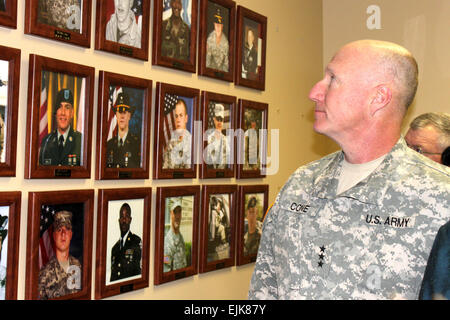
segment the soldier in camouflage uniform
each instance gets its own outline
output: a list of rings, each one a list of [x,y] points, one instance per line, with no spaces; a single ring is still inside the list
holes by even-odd
[[[53,237],[55,244],[55,256],[49,260],[47,264],[40,270],[38,284],[38,297],[43,300],[56,298],[78,292],[81,288],[81,271],[82,267],[80,262],[74,257],[69,254],[70,243],[72,238],[72,213],[67,211],[60,211],[55,213],[53,225]]]
[[[171,226],[167,232],[164,238],[164,261],[163,268],[164,272],[167,272],[180,269],[187,267],[187,262],[185,244],[184,239],[180,231],[180,226],[182,215],[182,209],[180,201],[174,201],[170,208]]]
[[[38,21],[41,23],[47,24],[55,27],[68,30],[74,32],[80,32],[81,14],[80,0],[40,0],[38,10]]]
[[[231,163],[230,154],[230,145],[228,137],[223,134],[222,132],[224,120],[224,105],[216,103],[214,107],[214,115],[213,119],[215,128],[213,129],[208,129],[206,132],[207,138],[206,157],[205,162],[209,168],[216,169],[225,169],[227,165]]]
[[[186,103],[183,99],[179,99],[176,104],[175,109],[175,130],[171,131],[171,136],[169,141],[163,152],[163,169],[186,169],[191,168],[191,151],[192,137],[190,132],[185,128],[189,119],[188,118]]]
[[[207,39],[206,58],[206,67],[218,70],[225,72],[229,72],[229,61],[228,57],[229,49],[229,45],[228,40],[226,36],[223,32],[223,20],[219,7],[214,16],[214,30],[209,34]]]
[[[438,228],[450,218],[450,170],[422,156],[408,148],[401,134],[401,124],[407,109],[414,97],[417,86],[417,63],[406,49],[388,42],[365,40],[346,45],[336,54],[326,68],[325,77],[314,86],[309,95],[315,103],[315,130],[330,137],[339,143],[342,150],[299,168],[282,188],[264,221],[263,232],[249,293],[249,299],[416,299],[431,247]]]
[[[189,61],[190,45],[190,28],[183,20],[181,16],[182,5],[180,0],[171,0],[172,15],[167,19],[162,21],[162,33],[161,37],[162,41],[161,46],[161,55],[164,57],[174,58],[175,59]]]

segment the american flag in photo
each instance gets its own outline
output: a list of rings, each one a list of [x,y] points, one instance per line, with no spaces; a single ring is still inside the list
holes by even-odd
[[[230,115],[230,109],[231,109],[229,105],[225,103],[218,103],[223,105],[224,107],[224,120],[222,133],[227,136],[226,131],[226,130],[231,128],[230,125],[231,118]],[[215,108],[216,102],[210,102],[209,105],[207,119],[208,119],[207,128],[208,129],[213,129],[215,128],[213,119],[214,115]]]
[[[41,144],[43,139],[48,133],[48,119],[47,110],[48,106],[47,91],[48,88],[46,87],[47,81],[46,79],[48,75],[49,74],[45,73],[43,74],[43,78],[42,85],[43,83],[40,99],[40,109],[39,113],[40,117],[39,122],[39,147]]]
[[[41,209],[40,220],[40,229],[39,252],[39,269],[43,267],[55,254],[54,248],[53,231],[53,225],[55,210],[53,206],[46,205],[42,205]]]
[[[115,116],[115,114],[112,108],[113,105],[117,98],[118,94],[122,92],[122,87],[118,86],[112,87],[114,86],[110,86],[109,92],[108,109],[108,125],[107,123],[108,132],[107,141],[109,140],[116,135],[117,135],[117,120]]]
[[[165,94],[164,101],[164,117],[163,121],[164,121],[163,125],[164,139],[164,145],[167,145],[170,140],[172,131],[175,130],[175,107],[179,97],[178,95],[169,94]]]
[[[134,13],[137,17],[138,16],[142,15],[142,1],[140,0],[135,0],[131,9]]]

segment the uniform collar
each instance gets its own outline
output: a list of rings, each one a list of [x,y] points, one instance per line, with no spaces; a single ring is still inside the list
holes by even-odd
[[[404,139],[402,136],[387,155],[378,167],[367,177],[348,190],[336,196],[338,183],[338,179],[342,169],[342,164],[345,154],[341,151],[336,153],[327,167],[317,177],[314,182],[313,189],[313,193],[316,197],[326,199],[334,199],[340,197],[352,198],[365,203],[377,205],[381,204],[386,190],[385,186],[390,180],[389,176],[395,171],[398,166],[402,164],[401,160],[405,158],[408,148]]]

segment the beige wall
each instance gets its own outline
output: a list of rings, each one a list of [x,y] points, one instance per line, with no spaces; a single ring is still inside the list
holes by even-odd
[[[17,156],[17,173],[15,178],[0,178],[0,190],[5,191],[22,191],[22,201],[19,266],[18,299],[24,299],[28,200],[28,191],[84,189],[95,189],[93,271],[92,283],[94,288],[95,266],[95,249],[97,209],[97,189],[153,186],[151,224],[150,273],[150,284],[148,288],[113,297],[110,299],[245,299],[254,264],[220,270],[187,278],[158,286],[153,286],[153,267],[155,223],[155,194],[157,186],[165,186],[208,183],[213,184],[261,184],[266,183],[270,185],[270,202],[274,200],[276,194],[287,178],[298,166],[328,153],[333,146],[329,140],[312,132],[312,104],[307,98],[308,91],[322,75],[322,2],[315,0],[240,0],[236,2],[268,17],[266,92],[261,92],[179,71],[153,66],[149,63],[94,50],[94,31],[92,31],[91,48],[86,49],[24,34],[24,1],[18,1],[18,29],[12,30],[0,27],[0,45],[22,49],[21,61]],[[153,80],[153,89],[158,81],[211,91],[269,104],[269,129],[279,129],[279,172],[264,179],[237,180],[233,179],[211,180],[166,180],[98,181],[94,180],[97,110],[98,70],[115,72]],[[96,71],[94,102],[93,142],[91,179],[64,180],[38,179],[24,180],[24,170],[27,109],[28,66],[30,53],[95,67]],[[95,26],[95,5],[93,5],[92,26]]]
[[[450,112],[450,100],[449,79],[450,61],[447,56],[450,49],[450,1],[445,0],[323,0],[323,44],[324,64],[326,64],[339,47],[348,42],[359,39],[375,39],[391,41],[402,45],[411,51],[416,58],[419,65],[419,85],[415,101],[411,107],[404,122],[404,134],[411,120],[418,115],[430,111]],[[366,22],[374,14],[365,12],[370,5],[377,5],[380,9],[381,29],[368,30]]]

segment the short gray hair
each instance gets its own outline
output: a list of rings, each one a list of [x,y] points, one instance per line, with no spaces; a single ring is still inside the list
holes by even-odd
[[[450,146],[450,114],[442,112],[428,112],[430,113],[425,113],[415,118],[410,124],[410,128],[413,130],[421,129],[426,127],[430,125],[434,127],[443,134],[438,138],[438,142],[443,149],[444,149]]]

